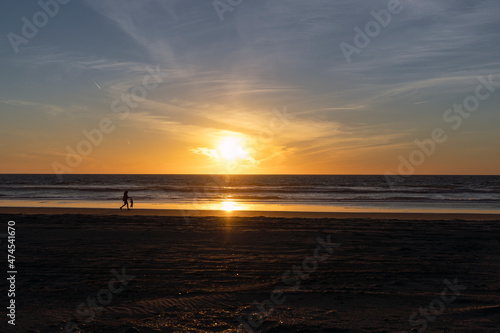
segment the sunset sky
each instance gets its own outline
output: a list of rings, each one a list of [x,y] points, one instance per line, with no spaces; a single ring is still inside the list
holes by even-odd
[[[236,0],[219,2],[196,0],[73,0],[60,5],[53,17],[35,14],[42,9],[35,1],[6,0],[2,7],[0,57],[0,145],[0,173],[111,173],[383,174],[387,172],[397,174],[403,159],[410,164],[414,174],[500,174],[500,20],[500,3],[496,0],[402,0],[392,14],[387,10],[392,0],[286,0]],[[364,37],[356,37],[358,26],[369,41],[346,58],[340,44],[356,47]],[[446,140],[419,148],[414,140],[430,140],[438,128]],[[365,32],[366,24],[376,19],[371,10],[390,14],[392,18],[367,26],[380,31]],[[32,24],[34,17],[39,20],[47,19],[35,33],[24,25],[23,16]],[[477,111],[446,111],[466,101]],[[22,30],[33,35],[26,39]]]

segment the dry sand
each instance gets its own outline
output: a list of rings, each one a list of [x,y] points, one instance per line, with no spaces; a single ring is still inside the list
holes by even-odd
[[[143,211],[123,212],[119,211],[27,209],[8,210],[2,207],[0,217],[2,221],[16,220],[18,279],[16,329],[6,332],[62,332],[74,322],[85,332],[235,332],[239,331],[272,332],[411,332],[426,327],[425,332],[500,332],[500,220],[499,216],[421,215],[310,215],[237,216],[220,212],[215,216],[191,216],[188,221],[172,212],[142,216]],[[319,237],[325,242],[329,236],[339,247],[324,245],[317,254],[326,260],[313,260]],[[274,310],[262,317],[254,301],[265,304],[268,311],[271,298],[281,305],[273,305]],[[123,286],[112,279],[124,272],[127,276]],[[248,322],[248,316],[253,313],[254,323]],[[86,308],[95,299],[96,307]],[[1,249],[5,253],[5,239]],[[408,321],[414,312],[413,322]]]

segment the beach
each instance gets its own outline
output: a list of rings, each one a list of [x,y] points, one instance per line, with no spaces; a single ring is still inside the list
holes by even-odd
[[[158,0],[136,1],[109,0],[5,1],[1,26],[5,37],[0,59],[2,89],[0,93],[0,251],[2,258],[0,333],[500,333],[500,122],[499,1],[426,1],[372,0],[344,1]]]
[[[0,214],[5,226],[10,219],[16,222],[16,326],[6,328],[8,332],[309,332],[496,332],[500,322],[500,246],[500,216],[489,214],[425,214],[329,213],[202,211],[184,217],[181,211],[155,210],[130,211],[58,208],[2,208]]]

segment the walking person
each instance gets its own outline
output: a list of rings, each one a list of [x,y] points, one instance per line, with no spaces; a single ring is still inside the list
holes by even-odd
[[[124,203],[120,208],[121,210],[125,205],[127,206],[127,210],[130,210],[128,203],[128,199],[130,199],[133,206],[133,204],[132,197],[131,199],[128,195],[128,191],[125,191],[123,197],[123,199],[122,199]]]

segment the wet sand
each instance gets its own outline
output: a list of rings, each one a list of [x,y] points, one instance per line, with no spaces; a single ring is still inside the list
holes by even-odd
[[[372,219],[423,220],[473,220],[477,221],[496,220],[500,220],[500,214],[456,213],[449,213],[395,212],[377,212],[379,211],[369,212],[365,211],[359,212],[315,212],[269,211],[241,210],[230,211],[222,210],[186,210],[164,209],[135,209],[125,210],[102,208],[70,208],[56,207],[52,208],[46,207],[0,207],[0,214],[19,214],[36,215],[40,214],[49,215],[72,214],[94,215],[141,216],[185,216],[188,218],[192,216],[247,217],[270,217],[293,218],[323,218],[346,219],[353,218]]]
[[[26,209],[8,210],[0,208],[2,221],[16,220],[16,261],[18,265],[16,330],[6,332],[79,332],[107,332],[410,332],[425,328],[425,332],[497,332],[500,325],[500,220],[499,216],[443,215],[375,215],[371,214],[301,215],[242,215],[249,212],[211,212],[212,216],[190,216],[186,221],[181,212],[121,211]],[[2,252],[6,248],[2,238]]]

